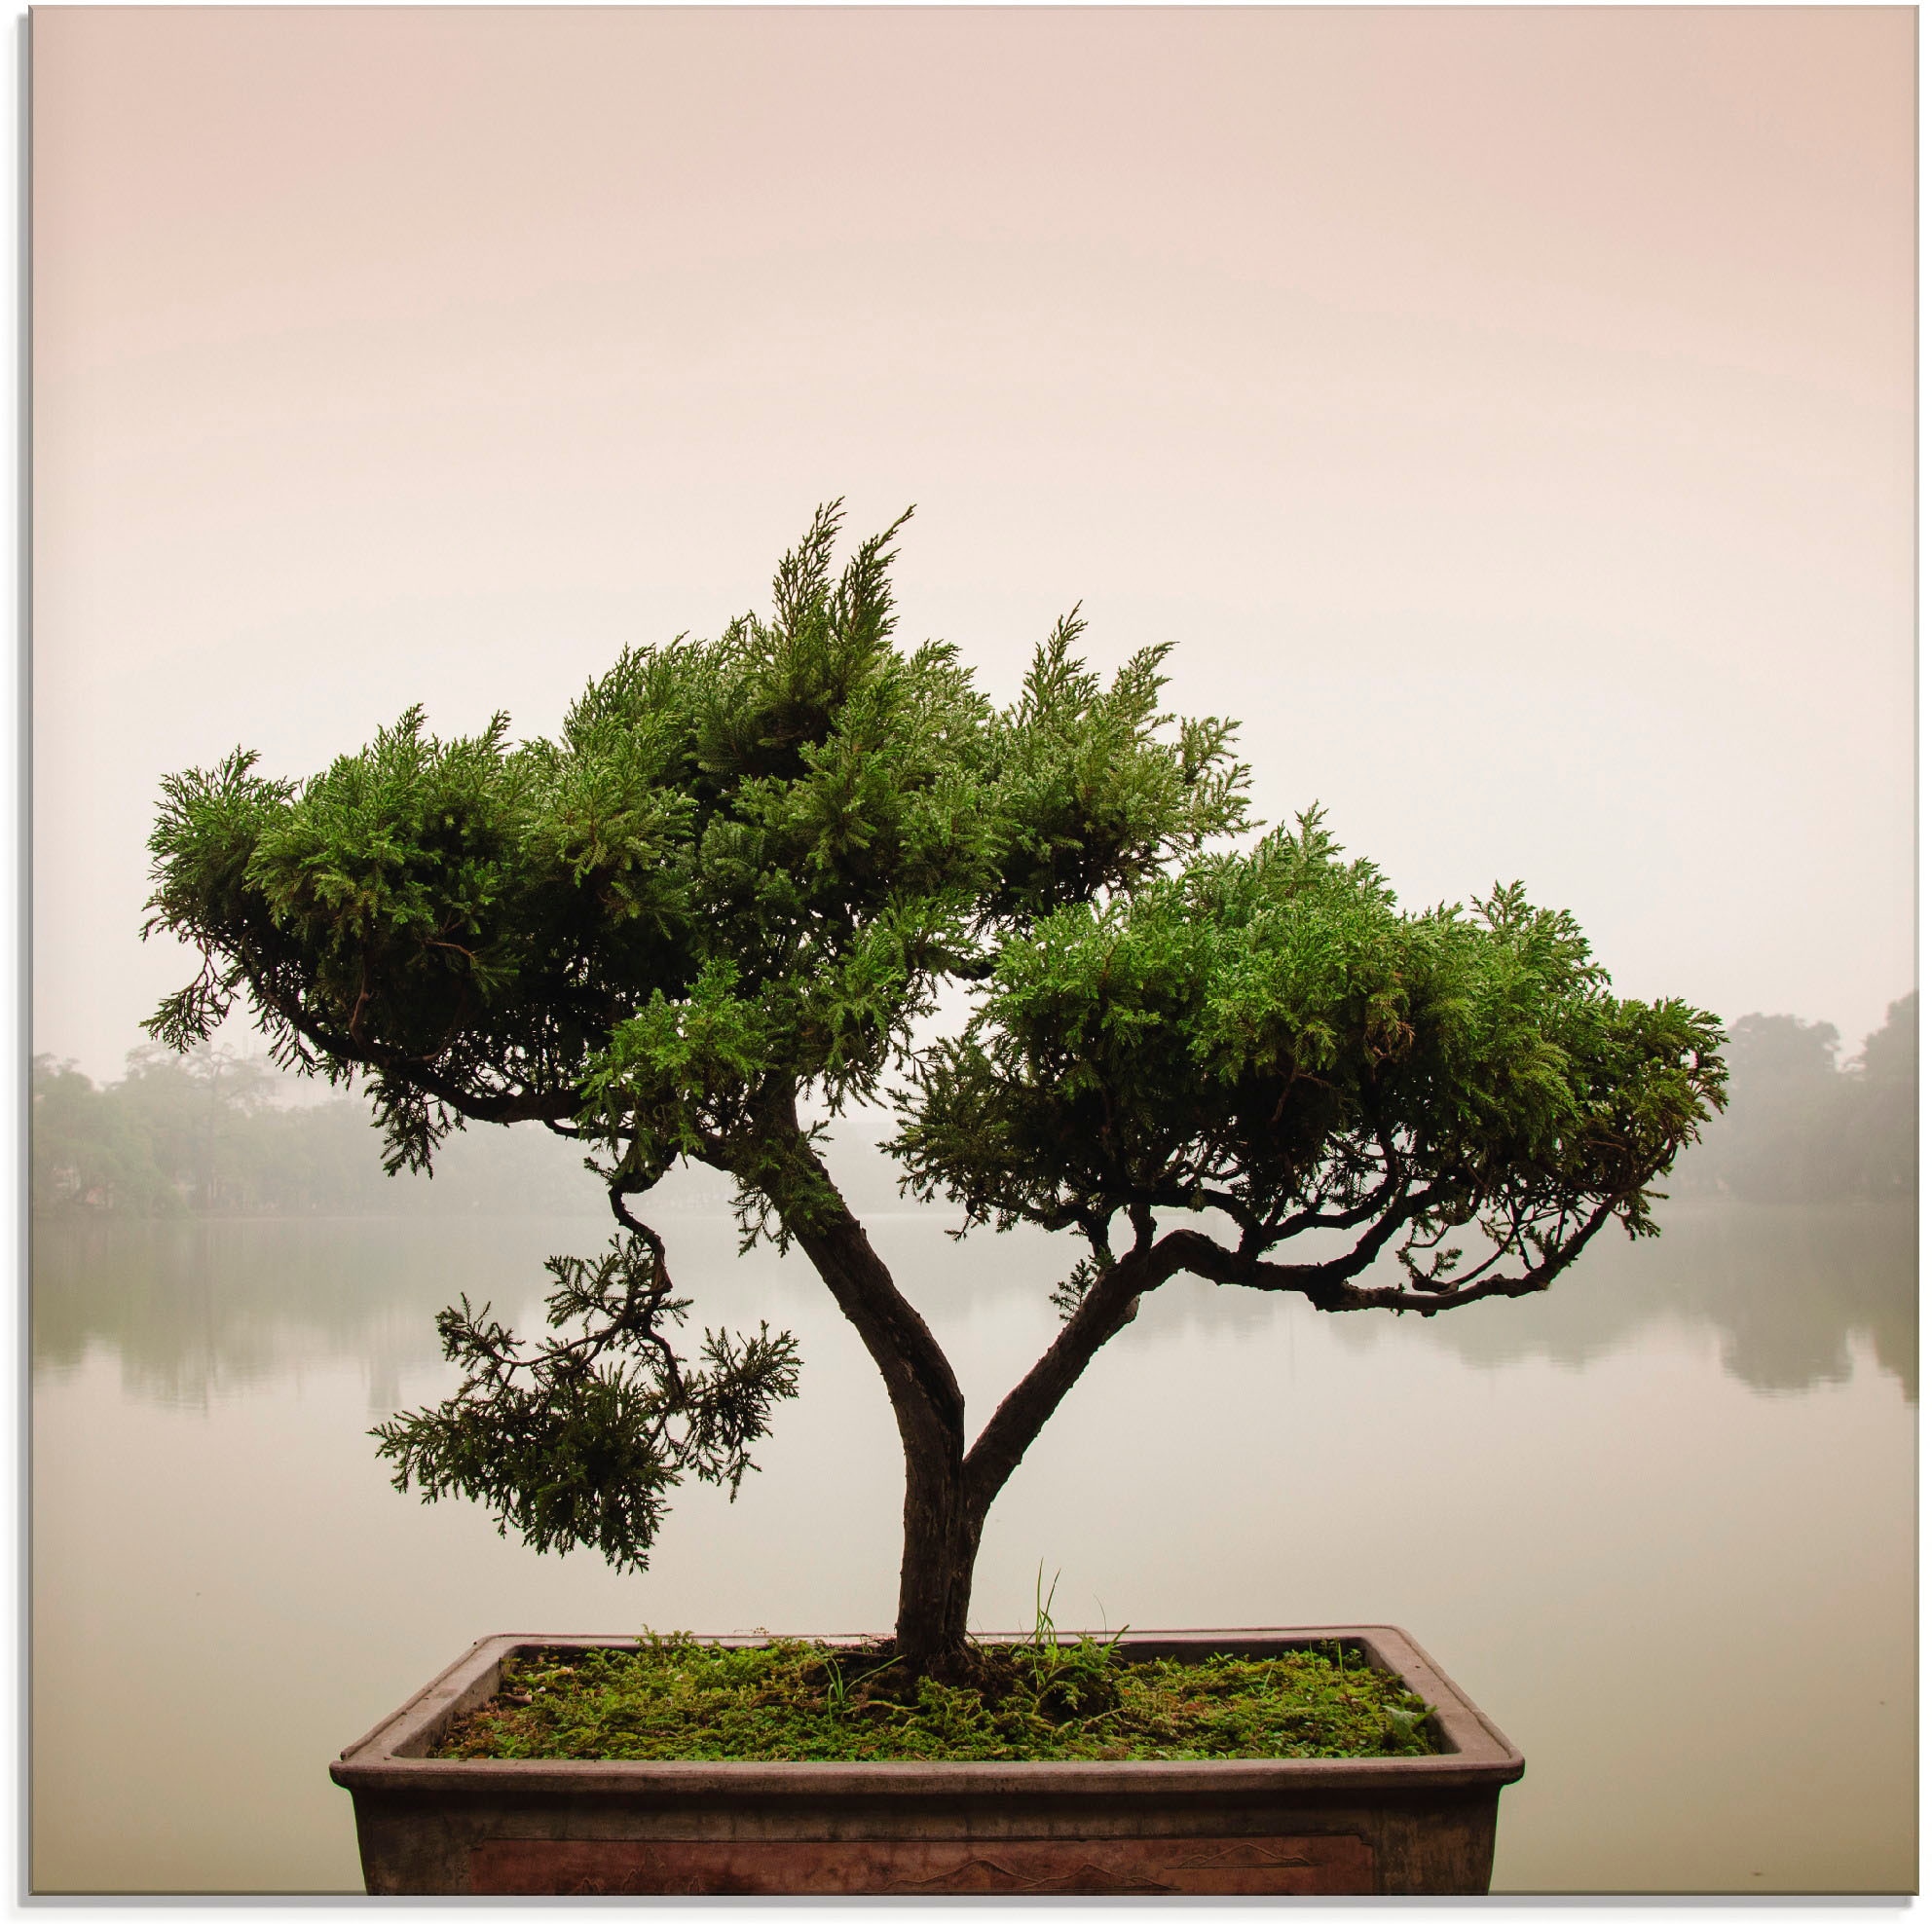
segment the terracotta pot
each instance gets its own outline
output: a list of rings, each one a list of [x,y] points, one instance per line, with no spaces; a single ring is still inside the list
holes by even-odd
[[[1122,1641],[1126,1658],[1272,1655],[1336,1638],[1354,1644],[1432,1706],[1436,1755],[1417,1758],[1146,1762],[794,1762],[436,1760],[427,1757],[453,1719],[490,1698],[507,1656],[631,1646],[631,1638],[503,1635],[484,1639],[330,1767],[353,1798],[364,1879],[371,1894],[1482,1894],[1489,1886],[1499,1790],[1523,1775],[1523,1758],[1404,1633],[1388,1625],[1154,1633]]]

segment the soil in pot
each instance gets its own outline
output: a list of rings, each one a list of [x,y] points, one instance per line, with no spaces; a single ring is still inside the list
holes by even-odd
[[[736,1647],[647,1635],[636,1647],[539,1652],[505,1661],[499,1694],[452,1725],[431,1755],[452,1759],[927,1760],[992,1761],[1359,1758],[1429,1755],[1434,1750],[1429,1706],[1353,1645],[1338,1640],[1270,1657],[1124,1660],[1109,1644],[1092,1638],[973,1645],[962,1669],[947,1681],[912,1678],[895,1661],[889,1642],[857,1648],[788,1640]]]

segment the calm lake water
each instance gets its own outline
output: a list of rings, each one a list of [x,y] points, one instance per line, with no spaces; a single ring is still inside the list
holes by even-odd
[[[1030,1623],[1036,1572],[1059,1572],[1056,1616],[1067,1627],[1396,1622],[1413,1633],[1528,1756],[1527,1779],[1504,1793],[1494,1887],[1518,1892],[1900,1892],[1914,1882],[1914,1218],[1907,1208],[1780,1208],[1689,1202],[1667,1207],[1661,1242],[1600,1241],[1547,1298],[1481,1304],[1439,1319],[1319,1315],[1302,1303],[1175,1281],[1095,1364],[992,1512],[975,1598],[978,1627]],[[801,1261],[737,1254],[728,1218],[662,1217],[694,1325],[768,1321],[798,1332],[805,1378],[735,1506],[703,1487],[683,1494],[646,1575],[620,1578],[588,1554],[539,1558],[464,1503],[426,1507],[393,1493],[364,1432],[393,1409],[435,1399],[450,1382],[430,1320],[461,1290],[536,1321],[545,1254],[597,1249],[607,1231],[590,1218],[39,1226],[33,1266],[32,1886],[40,1892],[335,1892],[360,1889],[349,1797],[327,1779],[327,1761],[480,1635],[500,1631],[848,1631],[889,1627],[896,1585],[900,1459],[884,1397],[860,1348]],[[976,1422],[1051,1338],[1065,1248],[1042,1237],[947,1239],[934,1219],[879,1216],[871,1233],[953,1356]]]

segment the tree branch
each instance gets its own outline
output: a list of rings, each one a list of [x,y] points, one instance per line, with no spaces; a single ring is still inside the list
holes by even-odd
[[[787,1230],[804,1251],[883,1377],[907,1449],[941,1450],[956,1462],[964,1448],[964,1398],[950,1364],[923,1317],[902,1293],[836,1187],[797,1118],[795,1098],[789,1095],[777,1107],[776,1124],[789,1137],[787,1147],[816,1172],[833,1199],[834,1207],[782,1214]]]
[[[656,1328],[653,1319],[655,1310],[669,1294],[671,1286],[666,1248],[658,1233],[632,1214],[623,1201],[625,1190],[618,1181],[609,1185],[609,1200],[616,1221],[649,1248],[652,1257],[652,1283],[643,1306],[641,1320],[635,1325],[637,1332],[657,1347],[674,1392],[682,1394],[679,1360],[668,1342]],[[625,1318],[628,1323],[634,1291],[626,1298]]]
[[[1025,1453],[1097,1351],[1136,1315],[1141,1295],[1163,1283],[1183,1266],[1171,1236],[1152,1245],[1143,1238],[1130,1253],[1100,1272],[1050,1348],[998,1406],[965,1459],[968,1498],[982,1517]]]
[[[1605,1200],[1569,1239],[1544,1247],[1542,1260],[1513,1275],[1482,1276],[1503,1250],[1463,1280],[1438,1289],[1397,1284],[1360,1288],[1352,1279],[1369,1267],[1399,1227],[1427,1209],[1426,1194],[1390,1212],[1348,1255],[1323,1264],[1281,1265],[1227,1250],[1197,1231],[1177,1230],[1163,1238],[1158,1249],[1174,1251],[1174,1266],[1217,1283],[1302,1294],[1318,1309],[1328,1312],[1385,1309],[1428,1315],[1492,1296],[1512,1297],[1540,1292],[1572,1262],[1616,1209],[1616,1199]]]
[[[527,1091],[496,1096],[481,1096],[445,1078],[417,1058],[330,1030],[272,988],[245,957],[242,963],[250,988],[258,1000],[324,1054],[369,1068],[422,1092],[469,1120],[505,1125],[521,1121],[569,1122],[581,1108],[581,1096],[577,1091]]]

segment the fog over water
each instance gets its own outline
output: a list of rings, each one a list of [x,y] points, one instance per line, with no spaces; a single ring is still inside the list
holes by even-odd
[[[600,1185],[576,1168],[577,1152],[532,1128],[516,1129],[517,1163],[495,1154],[504,1132],[479,1129],[445,1147],[441,1197],[425,1177],[394,1178],[433,1214],[360,1219],[125,1222],[94,1216],[43,1219],[36,1267],[35,1367],[63,1368],[103,1343],[120,1355],[130,1394],[192,1408],[277,1376],[294,1356],[353,1358],[372,1370],[371,1407],[393,1408],[396,1373],[438,1359],[433,1312],[471,1287],[466,1267],[479,1214],[522,1252],[526,1273],[495,1268],[520,1297],[537,1289],[544,1255],[595,1253],[613,1229]],[[1403,1324],[1404,1340],[1444,1345],[1474,1367],[1503,1367],[1536,1355],[1576,1368],[1626,1346],[1644,1326],[1667,1322],[1713,1338],[1725,1373],[1765,1394],[1847,1380],[1853,1340],[1866,1341],[1878,1367],[1916,1399],[1914,1211],[1908,1201],[1791,1208],[1732,1206],[1692,1194],[1668,1212],[1668,1235],[1633,1244],[1613,1229],[1597,1239],[1586,1269],[1540,1297]],[[901,1281],[919,1300],[950,1308],[1044,1297],[1077,1254],[1065,1238],[982,1230],[954,1242],[957,1211],[910,1204],[897,1193],[895,1165],[869,1145],[885,1122],[844,1118],[837,1125],[829,1165],[885,1255],[903,1244],[912,1259]],[[712,1171],[680,1166],[644,1202],[633,1200],[676,1243],[696,1238],[709,1283],[762,1256],[725,1259],[714,1246],[730,1187]],[[1282,1307],[1263,1293],[1180,1277],[1164,1286],[1161,1314],[1170,1326],[1268,1327]],[[499,1216],[519,1189],[575,1198],[572,1216]],[[1373,1347],[1389,1318],[1364,1314],[1324,1318],[1342,1348]],[[823,1285],[793,1262],[794,1287],[814,1295]],[[463,1179],[469,1162],[497,1179],[496,1191]]]
[[[1499,1890],[1896,1890],[1911,1878],[1916,1264],[1909,1065],[1873,1041],[1848,1072],[1799,1023],[1744,1043],[1733,1114],[1673,1172],[1654,1240],[1603,1234],[1546,1294],[1430,1318],[1317,1314],[1304,1302],[1176,1277],[1098,1357],[993,1510],[976,1591],[978,1628],[1021,1624],[1042,1569],[1063,1572],[1061,1621],[1106,1625],[1402,1622],[1530,1755],[1531,1777],[1505,1796]],[[596,1254],[613,1232],[602,1186],[540,1127],[468,1130],[442,1147],[437,1177],[379,1177],[376,1140],[355,1105],[249,1106],[285,1091],[236,1061],[198,1055],[96,1092],[62,1072],[37,1082],[33,1276],[35,1887],[42,1890],[352,1889],[356,1875],[348,1802],[322,1776],[327,1758],[477,1636],[501,1629],[878,1630],[890,1622],[899,1551],[900,1452],[878,1378],[809,1267],[763,1246],[742,1253],[717,1172],[679,1167],[636,1205],[662,1231],[692,1325],[796,1330],[805,1371],[735,1509],[702,1487],[683,1491],[646,1576],[619,1578],[591,1557],[536,1558],[464,1503],[427,1509],[390,1490],[367,1430],[450,1389],[433,1317],[463,1293],[529,1335],[540,1318],[546,1256]],[[1051,1296],[1075,1251],[1044,1233],[947,1235],[955,1210],[909,1207],[877,1144],[890,1118],[862,1110],[831,1121],[826,1157],[877,1249],[954,1358],[974,1429],[1054,1335]],[[1755,1202],[1815,1150],[1821,1113],[1863,1157],[1811,1166],[1830,1201]],[[333,1196],[384,1214],[313,1213]]]
[[[1666,1204],[1660,1243],[1598,1242],[1546,1298],[1481,1304],[1437,1320],[1319,1316],[1298,1301],[1170,1283],[1094,1365],[993,1510],[976,1590],[975,1625],[1008,1629],[1029,1618],[1035,1573],[1060,1572],[1059,1620],[1096,1626],[1395,1621],[1411,1631],[1529,1756],[1528,1779],[1504,1794],[1498,1890],[1900,1890],[1913,1878],[1914,1214],[1904,1204],[1783,1208],[1716,1200]],[[664,1212],[675,1276],[704,1320],[795,1329],[805,1371],[736,1506],[702,1487],[682,1491],[647,1575],[620,1578],[591,1556],[536,1557],[464,1503],[425,1507],[390,1491],[366,1429],[447,1389],[430,1318],[460,1289],[490,1298],[513,1324],[536,1314],[544,1255],[596,1247],[596,1220],[53,1222],[38,1230],[34,1338],[34,1887],[47,1890],[351,1890],[357,1879],[349,1799],[326,1780],[327,1759],[480,1635],[505,1629],[870,1630],[890,1621],[898,1552],[899,1453],[883,1392],[849,1329],[797,1259],[738,1254],[728,1217]],[[1037,1234],[950,1241],[931,1219],[875,1215],[870,1231],[952,1354],[976,1421],[1050,1339],[1064,1250]]]

